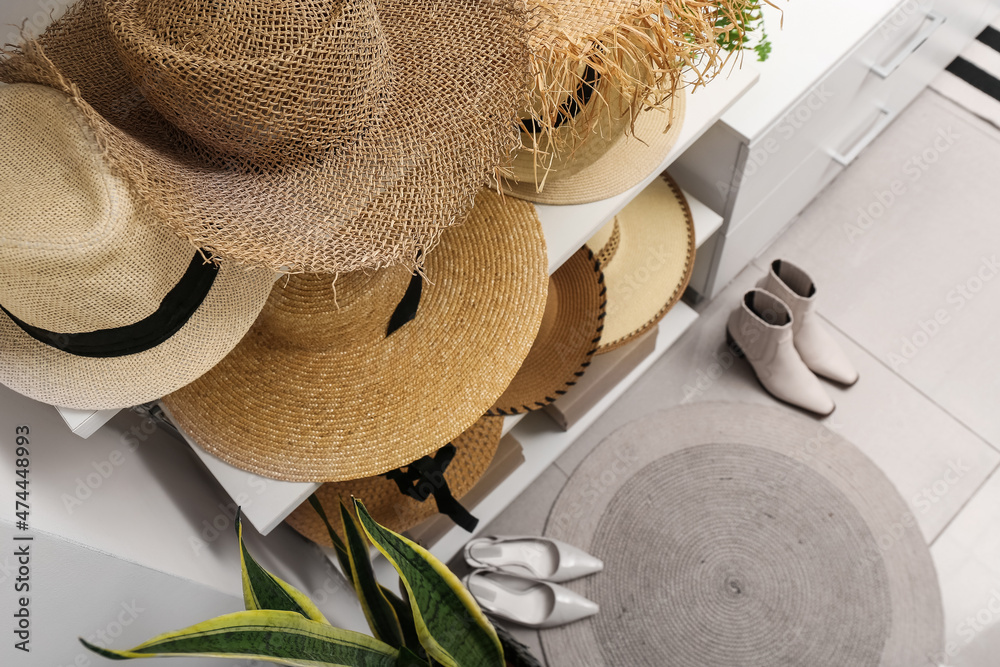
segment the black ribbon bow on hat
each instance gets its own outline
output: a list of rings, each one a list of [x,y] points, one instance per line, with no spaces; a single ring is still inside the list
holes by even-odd
[[[439,512],[449,517],[459,526],[469,532],[473,531],[478,523],[478,519],[472,515],[453,497],[444,474],[456,453],[456,447],[450,443],[437,451],[433,457],[425,456],[410,464],[405,471],[401,468],[384,473],[386,478],[396,483],[401,493],[409,496],[420,502],[425,502],[432,494],[436,502]]]

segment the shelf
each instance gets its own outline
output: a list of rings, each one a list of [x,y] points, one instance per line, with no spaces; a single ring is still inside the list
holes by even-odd
[[[83,438],[87,438],[109,421],[117,414],[120,410],[102,410],[98,411],[80,410],[62,407],[55,407],[73,433]]]
[[[757,71],[746,65],[743,69],[735,70],[688,95],[685,122],[674,148],[659,167],[640,183],[626,192],[608,199],[587,204],[566,206],[536,206],[543,226],[549,254],[549,271],[554,271],[677,157],[693,143],[735,102],[757,81]],[[185,436],[192,449],[228,494],[235,500],[252,493],[254,502],[244,508],[245,517],[261,533],[268,534],[320,485],[313,483],[295,483],[266,479],[239,469],[205,452]],[[704,239],[702,230],[713,230],[721,224],[721,219],[707,208],[689,197],[696,224],[696,232],[699,242]],[[508,417],[504,426],[505,433],[514,428],[522,416]]]
[[[478,505],[470,510],[479,520],[479,529],[486,527],[593,424],[595,420],[623,394],[697,319],[697,313],[681,301],[674,307],[660,323],[654,351],[613,388],[578,422],[566,431],[559,430],[548,416],[540,412],[529,413],[511,432],[522,445],[525,462]],[[433,545],[426,545],[435,556],[444,562],[449,562],[475,534],[454,526],[448,533]]]

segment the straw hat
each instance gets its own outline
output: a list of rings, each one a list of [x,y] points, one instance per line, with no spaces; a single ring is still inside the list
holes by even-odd
[[[444,492],[456,501],[460,500],[478,481],[489,466],[496,452],[501,437],[503,420],[495,417],[483,417],[450,443],[453,447],[425,458],[420,462],[425,464],[423,474],[417,473],[409,476],[417,479],[410,483],[409,490],[404,494],[396,482],[383,475],[323,484],[315,493],[333,527],[340,537],[344,537],[340,523],[340,500],[350,507],[351,496],[361,499],[374,519],[391,530],[402,533],[446,508],[439,508],[438,497]],[[325,524],[308,501],[299,507],[285,520],[297,531],[312,541],[333,547]],[[393,472],[405,473],[414,470],[414,465]],[[453,453],[453,458],[449,460],[440,455]]]
[[[261,315],[245,339],[210,373],[163,400],[180,427],[209,452],[242,469],[273,478],[294,481],[338,481],[380,474],[438,450],[481,417],[508,385],[530,349],[541,322],[547,290],[546,249],[539,220],[530,204],[507,199],[487,190],[481,191],[468,221],[447,231],[437,249],[426,258],[426,280],[399,266],[341,275],[331,289],[332,276],[299,273],[277,283]]]
[[[695,259],[695,240],[693,220],[689,206],[680,188],[665,172],[641,192],[587,243],[602,263],[608,294],[607,316],[598,355],[613,350],[640,336],[659,322],[682,295],[690,279]]]
[[[157,214],[179,234],[212,254],[274,269],[336,273],[403,263],[414,267],[421,252],[431,249],[443,229],[459,221],[471,206],[476,193],[517,143],[516,118],[529,78],[526,9],[517,0],[439,1],[433,7],[402,0],[236,0],[219,4],[204,0],[81,0],[37,39],[23,44],[0,63],[1,81],[41,83],[65,91],[91,120],[115,171],[126,177]]]
[[[128,186],[110,172],[87,120],[62,92],[42,86],[22,84],[0,88],[0,381],[17,392],[46,403],[87,410],[122,408],[153,400],[194,380],[222,359],[245,334],[264,305],[275,275],[265,270],[248,271],[229,262],[218,265],[206,263],[199,252],[167,230],[137,202]]]
[[[529,105],[522,111],[522,145],[500,187],[516,196],[547,204],[582,203],[610,197],[631,187],[657,169],[677,139],[684,116],[684,86],[705,84],[720,71],[729,55],[720,47],[720,34],[735,43],[741,42],[745,22],[742,4],[731,0],[708,3],[692,3],[688,0],[528,0],[538,21],[531,38],[533,82]]]
[[[546,305],[539,332],[527,357],[511,383],[489,411],[490,415],[506,415],[537,410],[554,401],[576,383],[588,367],[601,339],[606,303],[606,290],[601,265],[589,248],[582,247],[551,276]]]

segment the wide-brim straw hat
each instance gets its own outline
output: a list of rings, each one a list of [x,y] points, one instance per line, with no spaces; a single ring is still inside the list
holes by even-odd
[[[486,412],[511,381],[532,346],[543,315],[547,289],[547,253],[540,223],[531,205],[483,189],[466,223],[447,230],[437,248],[425,258],[424,279],[399,265],[373,272],[355,272],[337,277],[301,273],[278,281],[259,319],[246,337],[213,371],[163,400],[178,425],[207,451],[240,468],[271,478],[294,481],[338,481],[380,474],[430,454],[455,438]]]
[[[461,220],[476,196],[517,143],[517,110],[523,103],[530,74],[526,7],[516,0],[444,1],[428,6],[404,0],[244,0],[222,3],[194,0],[81,0],[37,38],[11,50],[0,64],[0,81],[40,83],[66,92],[89,119],[114,171],[127,179],[157,216],[183,237],[212,255],[279,270],[339,273],[400,263],[415,267],[447,227]]]
[[[123,408],[156,399],[196,379],[223,358],[249,329],[264,305],[275,277],[269,270],[246,270],[227,261],[219,265],[206,262],[198,251],[169,231],[137,201],[128,185],[110,171],[87,119],[62,92],[43,86],[20,84],[0,87],[0,382],[23,395],[50,404],[86,410]]]
[[[485,416],[449,443],[455,447],[454,457],[444,470],[432,473],[412,486],[413,492],[402,493],[396,482],[383,475],[323,484],[315,493],[327,517],[339,536],[344,539],[340,517],[341,501],[350,509],[352,496],[363,501],[368,511],[377,522],[400,534],[441,511],[433,491],[440,492],[444,486],[457,502],[466,495],[481,478],[494,458],[501,438],[503,423],[502,418]],[[308,501],[299,507],[285,520],[297,531],[310,540],[326,546],[333,546],[324,522]]]
[[[492,415],[507,415],[538,410],[553,402],[575,384],[584,373],[601,340],[607,297],[601,265],[589,248],[583,247],[567,260],[550,278],[547,301],[539,332],[520,370],[488,412]]]
[[[684,115],[683,87],[704,85],[721,71],[730,54],[723,49],[719,38],[724,32],[734,45],[741,44],[744,25],[742,6],[732,0],[709,3],[692,3],[688,0],[528,0],[537,21],[531,36],[533,84],[527,107],[521,111],[522,145],[500,186],[519,197],[550,204],[582,203],[616,195],[653,172],[675,143]],[[624,135],[634,135],[638,141],[619,143]],[[609,173],[625,170],[617,179],[607,180]],[[579,183],[560,186],[559,182],[572,178]],[[610,152],[609,158],[593,164],[600,156]],[[575,174],[591,165],[586,174]],[[638,162],[629,159],[639,154]]]
[[[602,338],[597,354],[605,353],[636,339],[657,324],[683,295],[691,276],[695,259],[695,235],[692,214],[682,191],[669,175],[664,173],[641,192],[587,243],[602,263],[608,302]]]

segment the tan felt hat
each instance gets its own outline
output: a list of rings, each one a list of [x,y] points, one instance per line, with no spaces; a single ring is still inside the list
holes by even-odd
[[[46,403],[86,410],[122,408],[154,400],[191,382],[220,361],[245,334],[263,307],[275,278],[272,271],[244,269],[231,263],[208,264],[198,251],[169,231],[134,196],[127,184],[110,172],[88,120],[62,92],[35,84],[0,86],[0,374],[0,382],[23,395]]]
[[[362,500],[372,517],[382,525],[396,532],[404,532],[437,513],[458,513],[459,521],[470,516],[454,506],[479,480],[489,466],[497,450],[502,433],[503,419],[496,417],[482,417],[445,447],[434,454],[388,474],[323,484],[315,493],[336,532],[344,540],[340,518],[340,501],[350,508],[352,496]],[[325,524],[309,502],[300,505],[286,520],[297,531],[310,540],[326,546],[333,546]],[[404,494],[397,479],[403,481]]]
[[[587,243],[602,263],[608,294],[607,316],[598,354],[610,351],[640,336],[660,321],[680,298],[689,282],[695,259],[695,240],[693,218],[683,193],[670,176],[664,173],[641,192]]]
[[[551,276],[545,310],[540,329],[529,353],[516,376],[488,413],[492,415],[509,415],[541,409],[565,393],[584,373],[599,344],[605,316],[606,290],[600,263],[588,247],[582,247]]]
[[[532,205],[482,190],[467,222],[446,231],[439,246],[426,259],[424,279],[399,265],[373,272],[355,272],[339,276],[300,273],[278,281],[261,315],[244,340],[212,372],[163,400],[179,426],[207,451],[240,468],[272,478],[295,481],[338,481],[375,475],[407,464],[449,443],[486,412],[511,381],[532,346],[543,315],[547,289],[547,253],[541,226]]]
[[[412,267],[435,244],[444,229],[463,219],[478,192],[517,144],[517,110],[523,103],[530,75],[526,8],[519,0],[438,1],[432,6],[407,0],[81,0],[37,38],[11,50],[0,64],[0,81],[39,83],[67,92],[92,123],[114,171],[128,180],[160,219],[193,244],[215,255],[278,270],[338,273],[402,263]]]
[[[557,177],[560,170],[568,169],[571,161],[589,164],[623,134],[631,134],[642,110],[651,108],[668,110],[685,82],[701,86],[719,73],[728,56],[719,37],[738,42],[742,36],[744,3],[728,0],[695,3],[690,0],[527,0],[537,24],[531,34],[533,84],[527,107],[522,112],[522,141],[526,149],[518,152],[513,169],[511,190],[528,197],[528,187],[537,183],[543,193],[550,179]],[[669,116],[648,118],[640,136],[645,142],[671,125]],[[580,157],[579,152],[592,141],[605,147]],[[565,195],[554,194],[546,203],[567,203]],[[654,169],[659,160],[632,182],[640,180]],[[683,119],[683,109],[675,109],[675,120]],[[602,198],[615,194],[611,189],[602,191]]]

